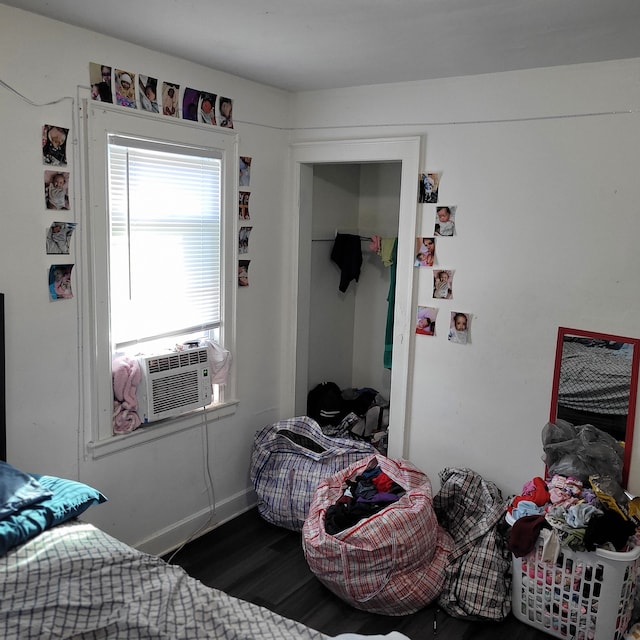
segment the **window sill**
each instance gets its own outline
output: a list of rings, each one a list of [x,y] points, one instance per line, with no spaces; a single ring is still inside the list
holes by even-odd
[[[93,459],[97,459],[137,446],[190,429],[206,424],[234,414],[238,404],[238,400],[231,400],[209,408],[196,410],[175,418],[170,418],[142,426],[129,434],[115,435],[103,440],[87,442],[87,449]]]

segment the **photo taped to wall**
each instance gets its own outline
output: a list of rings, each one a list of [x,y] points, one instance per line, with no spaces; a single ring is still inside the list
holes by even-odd
[[[198,106],[200,98],[200,91],[192,88],[188,87],[184,89],[182,105],[182,116],[184,120],[198,121]]]
[[[51,300],[66,299],[74,298],[71,285],[71,274],[74,264],[61,264],[59,265],[51,265],[49,271],[49,293]]]
[[[465,312],[453,311],[451,312],[450,325],[448,339],[450,342],[458,344],[469,344],[471,341],[470,334],[472,314]]]
[[[220,97],[218,109],[219,113],[219,126],[234,129],[233,120],[233,102],[230,98],[224,97]]]
[[[238,265],[238,286],[243,287],[249,286],[249,281],[248,272],[249,268],[250,260],[239,260]]]
[[[54,221],[47,231],[46,240],[46,254],[69,254],[70,250],[70,242],[77,223]]]
[[[434,237],[418,237],[416,239],[414,253],[414,266],[419,267],[432,267],[435,263],[435,252],[436,242]]]
[[[69,210],[69,172],[61,172],[48,170],[44,172],[44,180],[45,202],[47,209],[62,210]]]
[[[162,113],[167,116],[174,117],[178,117],[178,105],[180,85],[172,83],[163,82],[162,99]]]
[[[436,320],[438,309],[424,306],[418,306],[417,311],[415,333],[421,335],[427,335],[431,336],[435,335],[436,325]]]
[[[420,172],[418,180],[418,203],[437,203],[440,181],[443,172]]]
[[[253,227],[244,226],[239,229],[239,253],[242,254],[248,253],[249,245],[249,238],[252,228]]]
[[[125,70],[115,69],[115,85],[116,101],[118,105],[130,108],[137,109],[137,105],[135,93],[136,81],[136,74]]]
[[[159,113],[159,106],[157,98],[157,90],[158,80],[155,78],[140,74],[138,77],[139,98],[142,111],[143,110],[154,113]]]
[[[42,134],[42,140],[43,162],[48,165],[59,166],[67,166],[67,160],[66,147],[69,130],[70,129],[58,126],[45,124],[43,127]]]
[[[436,211],[434,229],[434,235],[443,237],[456,235],[455,219],[457,207],[450,205],[442,205],[436,207]]]
[[[249,201],[251,193],[246,191],[239,191],[239,219],[244,220],[250,219],[249,205]]]
[[[201,92],[200,96],[198,116],[198,121],[204,124],[216,125],[215,110],[215,105],[217,96],[215,94],[207,92]]]
[[[247,156],[240,156],[239,161],[239,187],[250,187],[251,167],[252,158]]]
[[[92,100],[108,103],[113,103],[112,84],[112,68],[109,66],[92,62],[89,66],[89,70],[91,91],[91,96]]]
[[[434,269],[433,274],[433,298],[440,299],[453,299],[453,280],[454,270],[438,270]]]

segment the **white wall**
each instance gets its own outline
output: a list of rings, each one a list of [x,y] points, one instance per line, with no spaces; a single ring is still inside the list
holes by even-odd
[[[384,368],[384,354],[390,280],[390,270],[376,253],[371,251],[367,242],[363,247],[363,266],[356,299],[353,360],[353,387],[373,387],[388,400],[390,396],[391,371]],[[359,216],[359,228],[368,234],[373,233],[384,238],[398,237],[401,176],[401,163],[370,163],[361,165]]]
[[[57,260],[45,254],[45,230],[54,218],[44,207],[41,135],[43,123],[72,128],[68,150],[73,181],[74,208],[63,219],[85,224],[74,113],[79,96],[88,95],[89,62],[105,63],[232,97],[241,155],[252,156],[251,203],[250,286],[238,291],[237,351],[234,355],[240,403],[236,415],[208,425],[210,465],[219,521],[252,503],[248,465],[255,430],[285,416],[281,415],[282,379],[282,312],[284,248],[289,241],[283,214],[291,95],[139,47],[0,5],[0,79],[24,97],[0,86],[0,126],[3,141],[2,206],[3,249],[0,255],[0,289],[6,296],[8,461],[28,471],[76,478],[100,488],[110,501],[87,512],[86,518],[127,542],[157,551],[183,540],[205,521],[209,511],[202,433],[198,428],[95,460],[81,451],[82,413],[79,388],[79,363],[82,350],[80,280],[89,276],[81,259],[80,232],[69,257],[75,264],[73,280],[75,299],[49,302],[47,284],[48,266]]]
[[[408,419],[408,456],[428,473],[437,488],[439,471],[447,466],[468,466],[497,482],[505,494],[519,491],[523,483],[543,471],[540,431],[548,419],[557,327],[566,326],[636,337],[640,336],[640,254],[636,247],[640,233],[638,167],[640,163],[639,60],[622,61],[442,80],[304,93],[295,96],[295,123],[301,130],[296,141],[412,135],[424,135],[423,169],[443,171],[439,201],[457,205],[458,236],[440,240],[437,250],[440,265],[455,269],[453,300],[433,304],[429,269],[416,269],[397,278],[413,278],[415,304],[440,307],[436,337],[413,336]],[[455,310],[472,313],[472,345],[462,346],[447,342],[448,313]],[[433,231],[433,205],[419,205],[418,235]],[[636,446],[629,489],[640,492],[640,446]]]
[[[337,230],[353,230],[358,228],[358,217],[360,174],[359,165],[329,165],[318,165],[314,166],[312,232],[311,245],[310,323],[309,332],[309,369],[308,384],[309,389],[324,381],[333,381],[342,388],[352,386],[352,374],[353,334],[356,300],[356,286],[352,281],[344,293],[339,292],[340,268],[330,260],[334,241],[325,241],[334,237]]]

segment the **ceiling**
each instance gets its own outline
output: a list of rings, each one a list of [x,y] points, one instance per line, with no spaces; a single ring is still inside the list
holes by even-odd
[[[281,89],[299,91],[450,77],[588,62],[640,57],[640,0],[10,0],[7,4]]]

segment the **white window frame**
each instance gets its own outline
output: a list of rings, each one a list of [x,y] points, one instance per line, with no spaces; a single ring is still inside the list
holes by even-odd
[[[84,168],[86,197],[80,234],[82,247],[78,278],[80,282],[83,342],[82,373],[82,413],[85,425],[84,441],[88,454],[96,458],[184,430],[201,425],[204,419],[216,419],[233,413],[237,404],[236,396],[235,369],[233,364],[222,402],[178,417],[157,422],[124,435],[114,435],[112,427],[113,400],[109,308],[109,249],[110,231],[108,207],[108,152],[109,136],[113,134],[159,141],[164,143],[215,149],[222,161],[221,206],[222,270],[220,343],[234,355],[235,349],[236,298],[237,286],[237,241],[238,225],[237,202],[239,168],[238,137],[235,131],[171,118],[141,113],[130,109],[83,101],[82,107]]]

